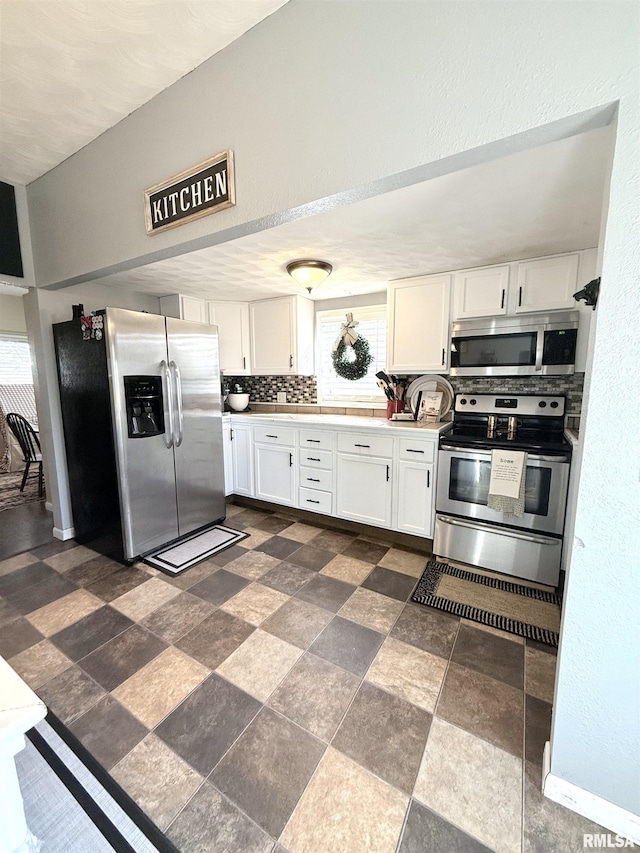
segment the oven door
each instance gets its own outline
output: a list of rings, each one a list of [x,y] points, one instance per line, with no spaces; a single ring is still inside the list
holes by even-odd
[[[439,450],[439,458],[436,501],[437,511],[467,518],[496,523],[512,527],[558,535],[563,533],[570,464],[570,457],[564,454],[550,455],[539,455],[529,454],[527,458],[525,488],[525,511],[523,517],[508,516],[487,507],[491,467],[491,451],[460,447],[451,447]]]

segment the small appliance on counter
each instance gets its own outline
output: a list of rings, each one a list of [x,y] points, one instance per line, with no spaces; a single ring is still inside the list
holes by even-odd
[[[553,586],[558,586],[572,448],[564,433],[565,398],[561,396],[533,395],[499,395],[458,393],[455,399],[453,428],[441,435],[436,492],[436,518],[433,551],[436,555]],[[489,504],[493,451],[524,451],[526,462],[524,473],[524,510],[521,516],[492,509]]]
[[[226,399],[226,401],[231,410],[238,412],[242,412],[248,409],[250,394],[243,391],[242,387],[238,384],[235,384],[233,392],[229,393]]]

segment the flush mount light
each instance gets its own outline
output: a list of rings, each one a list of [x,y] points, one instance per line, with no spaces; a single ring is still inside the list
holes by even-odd
[[[310,292],[312,288],[318,285],[326,279],[332,272],[332,265],[327,262],[315,260],[298,260],[290,263],[285,267],[290,276]]]

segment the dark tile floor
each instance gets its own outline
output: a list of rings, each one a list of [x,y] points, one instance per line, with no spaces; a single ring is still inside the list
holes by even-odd
[[[44,501],[38,501],[0,511],[0,560],[4,560],[12,556],[38,547],[50,542],[52,537],[53,521],[52,513],[46,510]]]
[[[248,539],[174,579],[142,565],[125,568],[75,543],[47,543],[0,563],[0,652],[115,779],[183,852],[343,853],[568,853],[582,849],[582,833],[600,830],[540,795],[542,749],[549,736],[556,660],[551,649],[407,602],[426,561],[424,555],[256,510],[230,506],[228,524],[248,531]]]

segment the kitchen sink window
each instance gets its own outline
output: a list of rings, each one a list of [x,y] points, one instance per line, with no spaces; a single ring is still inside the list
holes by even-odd
[[[368,403],[385,403],[385,396],[377,386],[376,373],[385,369],[387,340],[387,318],[385,305],[373,307],[346,309],[320,312],[316,313],[316,356],[318,391],[319,402]],[[362,379],[354,381],[345,379],[337,375],[333,368],[332,359],[333,347],[349,312],[353,313],[355,320],[359,322],[356,331],[368,341],[373,360],[370,365],[367,373]]]

